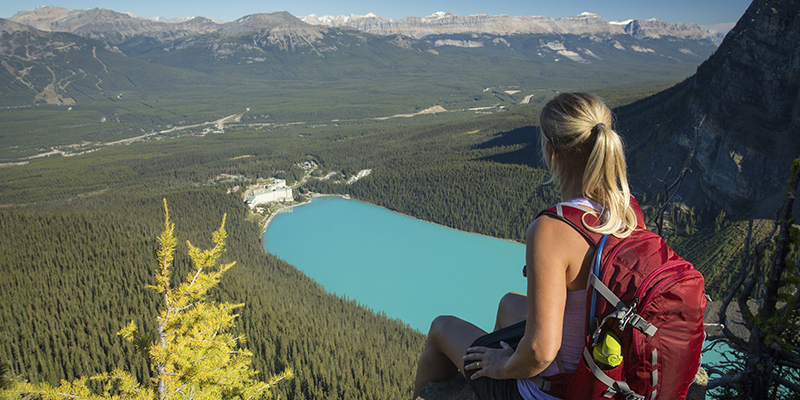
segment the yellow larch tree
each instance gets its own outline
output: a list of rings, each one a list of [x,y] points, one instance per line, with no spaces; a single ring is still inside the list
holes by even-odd
[[[129,372],[120,369],[89,377],[83,377],[71,382],[63,381],[57,386],[19,382],[0,392],[0,398],[7,399],[41,398],[46,399],[121,399],[196,400],[241,399],[245,400],[271,397],[269,389],[280,381],[293,378],[293,371],[288,369],[264,382],[256,379],[257,371],[250,369],[252,353],[242,346],[246,339],[230,332],[238,315],[233,312],[244,304],[216,303],[208,300],[207,293],[220,282],[222,275],[236,263],[217,265],[218,258],[225,252],[226,233],[224,216],[220,228],[212,234],[213,247],[205,250],[199,249],[187,241],[188,253],[194,268],[177,288],[172,287],[170,278],[177,241],[174,235],[174,224],[170,222],[166,199],[164,200],[165,214],[165,227],[158,239],[157,266],[155,273],[156,284],[147,286],[163,296],[163,304],[157,321],[157,337],[154,341],[142,335],[133,320],[117,334],[130,341],[148,357],[155,376],[152,383],[139,383]]]

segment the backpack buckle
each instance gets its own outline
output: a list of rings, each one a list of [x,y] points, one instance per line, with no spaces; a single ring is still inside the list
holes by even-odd
[[[624,331],[625,327],[629,324],[636,329],[650,336],[654,336],[658,329],[658,328],[646,320],[635,312],[639,301],[639,297],[635,297],[630,307],[624,311],[623,315],[619,319],[619,325],[620,331]]]
[[[624,330],[628,323],[636,317],[640,318],[636,313],[636,309],[638,305],[639,298],[635,296],[631,304],[627,309],[623,310],[624,314],[619,318],[619,327],[620,331],[624,331]]]

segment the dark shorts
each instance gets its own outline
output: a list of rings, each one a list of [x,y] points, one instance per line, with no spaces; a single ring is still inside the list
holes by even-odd
[[[468,370],[464,369],[466,376],[469,383],[479,400],[524,400],[519,393],[516,379],[504,380],[497,380],[485,377],[474,380],[469,378],[478,370]],[[518,323],[483,336],[474,341],[471,347],[478,346],[493,348],[500,348],[500,341],[504,341],[512,347],[516,348],[525,331],[525,320]]]

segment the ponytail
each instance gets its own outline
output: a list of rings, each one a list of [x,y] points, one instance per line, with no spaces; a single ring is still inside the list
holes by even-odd
[[[560,179],[563,191],[564,185],[579,186],[583,197],[593,200],[602,205],[601,224],[596,227],[586,227],[592,231],[602,234],[612,234],[618,237],[627,237],[637,225],[636,216],[630,204],[630,190],[628,185],[623,143],[619,135],[611,128],[612,118],[610,110],[599,98],[587,93],[566,93],[558,96],[549,102],[542,111],[540,119],[543,156],[554,177]],[[545,149],[548,143],[553,148],[548,159]]]

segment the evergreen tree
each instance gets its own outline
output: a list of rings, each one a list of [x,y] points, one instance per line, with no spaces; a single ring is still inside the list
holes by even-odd
[[[157,319],[157,341],[151,342],[142,335],[133,321],[120,331],[119,335],[133,342],[138,349],[148,356],[156,377],[154,385],[140,383],[128,372],[120,369],[90,377],[82,377],[72,382],[62,381],[60,385],[17,383],[2,392],[2,398],[14,399],[35,396],[50,399],[193,399],[237,399],[270,398],[269,389],[281,380],[293,377],[293,371],[288,369],[264,382],[255,379],[257,372],[250,368],[253,353],[237,345],[245,341],[243,336],[236,336],[229,332],[237,315],[232,312],[244,304],[216,303],[207,300],[207,292],[218,284],[223,274],[233,266],[235,262],[217,266],[217,260],[225,251],[226,232],[224,215],[220,228],[212,235],[213,246],[205,251],[186,242],[194,269],[176,289],[172,287],[170,277],[177,240],[174,235],[174,225],[170,222],[166,199],[164,200],[165,216],[165,227],[158,239],[157,266],[155,273],[156,285],[147,285],[162,295],[164,303]]]
[[[7,389],[13,385],[13,381],[9,371],[9,367],[8,364],[0,362],[0,390]]]

